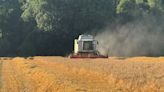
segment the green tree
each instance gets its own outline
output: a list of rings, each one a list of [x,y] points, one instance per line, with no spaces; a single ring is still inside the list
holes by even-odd
[[[147,11],[150,11],[154,9],[154,8],[162,12],[163,12],[164,8],[164,1],[162,0],[119,0],[119,4],[117,6],[117,13],[127,12],[131,11],[135,12],[133,10],[135,9],[136,12],[137,8],[139,10],[143,9]]]
[[[57,10],[56,12],[56,8],[53,4],[52,6],[50,0],[29,0],[27,1],[20,1],[20,2],[22,5],[22,11],[23,9],[22,17],[24,21],[29,21],[33,20],[37,22],[35,23],[38,25],[36,25],[40,30],[49,31],[54,31],[58,29],[58,25],[60,21],[60,16],[58,12]]]
[[[18,36],[19,36],[19,32],[22,30],[18,30],[21,25],[20,24],[21,19],[20,21],[20,19],[21,11],[19,7],[19,4],[17,0],[1,0],[0,3],[0,28],[1,32],[0,47],[0,51],[3,52],[4,50],[9,52],[13,52],[15,49],[17,44],[16,43],[20,41],[20,39],[16,39],[15,35]],[[7,44],[6,46],[4,45]],[[4,52],[3,54],[5,54]]]

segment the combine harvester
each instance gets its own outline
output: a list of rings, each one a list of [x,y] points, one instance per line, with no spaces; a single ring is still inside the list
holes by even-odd
[[[74,41],[74,53],[69,56],[71,58],[108,58],[108,56],[101,55],[97,49],[98,44],[98,40],[97,42],[92,35],[80,35],[77,40],[76,38]]]

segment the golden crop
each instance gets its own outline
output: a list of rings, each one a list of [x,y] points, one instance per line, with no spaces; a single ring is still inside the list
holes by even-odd
[[[126,58],[122,58],[114,57],[107,59],[71,59],[59,57],[43,57],[25,58],[27,59],[17,57],[17,58],[1,60],[1,80],[0,84],[1,92],[164,92],[164,57],[154,58],[144,57]]]

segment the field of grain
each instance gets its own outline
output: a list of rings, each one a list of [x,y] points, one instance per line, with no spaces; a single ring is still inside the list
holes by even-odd
[[[151,57],[136,57],[132,58],[114,57],[106,59],[71,59],[60,57],[43,57],[23,58],[17,57],[15,58],[0,58],[0,92],[164,92],[164,57],[153,58]]]

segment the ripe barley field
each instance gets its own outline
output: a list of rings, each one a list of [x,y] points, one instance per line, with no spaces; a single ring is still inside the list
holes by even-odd
[[[0,92],[164,92],[164,57],[155,57],[157,58],[149,57],[135,57],[131,58],[115,57],[111,57],[107,59],[72,59],[61,57],[41,57],[37,57],[25,58],[20,57],[10,58],[0,58]]]

